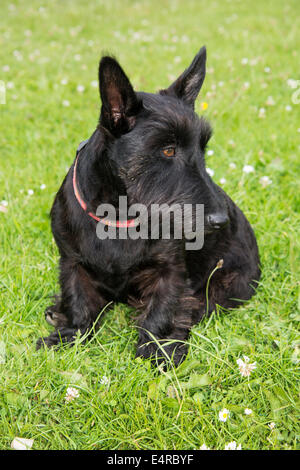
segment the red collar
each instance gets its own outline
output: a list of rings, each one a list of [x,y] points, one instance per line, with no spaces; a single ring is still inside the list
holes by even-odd
[[[121,221],[113,221],[106,218],[101,218],[97,217],[94,213],[90,212],[87,212],[87,205],[80,196],[76,182],[76,171],[79,154],[78,152],[75,162],[73,172],[73,188],[75,196],[77,200],[82,208],[91,218],[108,226],[116,227],[118,228],[135,227],[139,225],[139,221],[137,217],[137,219],[133,219]]]

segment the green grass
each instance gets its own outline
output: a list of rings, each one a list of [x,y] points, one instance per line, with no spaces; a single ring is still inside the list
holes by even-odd
[[[299,150],[300,106],[291,102],[293,91],[287,84],[288,79],[299,79],[299,0],[215,1],[75,1],[13,0],[2,0],[0,24],[0,80],[13,83],[13,88],[7,88],[7,105],[0,105],[0,199],[8,202],[7,213],[0,212],[1,273],[0,278],[0,449],[7,449],[15,436],[34,439],[33,449],[198,449],[204,443],[211,448],[221,449],[233,439],[245,449],[297,449],[299,337],[298,333],[299,225]],[[108,314],[95,338],[84,346],[79,339],[74,347],[56,351],[35,351],[36,338],[51,331],[44,319],[43,311],[50,302],[49,297],[58,290],[57,277],[58,253],[51,234],[48,214],[55,194],[74,156],[77,145],[91,134],[97,122],[99,111],[98,90],[90,85],[97,77],[97,66],[102,51],[109,51],[117,56],[137,88],[152,92],[168,85],[189,63],[202,44],[208,48],[208,72],[202,92],[197,101],[197,111],[209,118],[215,130],[209,148],[214,151],[207,164],[215,171],[215,181],[225,178],[224,188],[243,210],[255,229],[261,254],[262,278],[256,295],[242,307],[229,313],[217,313],[194,328],[191,335],[189,356],[180,368],[165,375],[153,370],[148,361],[134,360],[137,335],[133,318],[135,312],[120,304]],[[248,379],[240,375],[236,360],[244,355],[257,362],[257,368]],[[79,389],[81,395],[71,403],[65,403],[66,388],[71,384]],[[217,416],[223,407],[230,409],[230,418],[223,424]],[[273,183],[263,188],[259,179],[267,175]],[[242,169],[246,163],[256,170],[248,175]],[[246,406],[254,411],[249,417],[243,413]],[[265,108],[265,118],[259,118],[259,108]],[[269,95],[274,99],[274,106],[266,105]],[[109,377],[109,384],[100,384],[103,376]],[[200,109],[203,102],[209,103],[206,111]],[[78,84],[86,87],[82,93],[77,91]],[[277,425],[272,432],[268,425],[272,422]],[[63,100],[69,100],[70,106],[63,106]]]

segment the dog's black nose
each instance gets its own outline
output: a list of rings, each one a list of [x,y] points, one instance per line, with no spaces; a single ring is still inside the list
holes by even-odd
[[[228,224],[229,220],[229,218],[227,214],[217,213],[213,213],[215,214],[209,214],[206,218],[207,223],[211,228],[216,230],[224,227]]]

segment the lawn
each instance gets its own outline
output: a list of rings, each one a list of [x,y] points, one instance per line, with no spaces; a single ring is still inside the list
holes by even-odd
[[[222,449],[233,440],[244,449],[296,449],[299,417],[298,387],[300,298],[298,292],[299,268],[299,189],[300,109],[298,88],[300,55],[300,8],[298,0],[225,1],[179,0],[104,1],[56,0],[2,0],[0,24],[0,79],[6,84],[6,104],[0,104],[0,208],[0,235],[1,257],[0,284],[0,449],[8,449],[16,436],[33,440],[33,449],[198,449],[205,445],[212,449]],[[135,359],[136,330],[134,326],[134,311],[121,304],[108,313],[95,337],[85,345],[79,337],[74,347],[58,350],[35,351],[35,340],[53,329],[45,322],[43,312],[58,289],[57,276],[58,253],[50,231],[49,213],[54,196],[73,160],[78,143],[90,136],[96,125],[100,107],[97,80],[98,61],[103,52],[110,52],[117,56],[136,88],[152,92],[166,86],[183,71],[203,44],[207,45],[208,59],[206,79],[196,107],[198,113],[206,116],[214,127],[214,136],[210,142],[207,166],[215,172],[213,177],[240,206],[254,227],[260,249],[262,276],[256,295],[241,308],[225,313],[216,312],[191,331],[189,358],[176,370],[159,374],[148,362]],[[241,376],[237,362],[246,355],[256,367],[249,377]],[[69,401],[65,399],[68,387],[76,387],[79,396]],[[219,412],[225,408],[231,413],[225,423],[219,419]]]

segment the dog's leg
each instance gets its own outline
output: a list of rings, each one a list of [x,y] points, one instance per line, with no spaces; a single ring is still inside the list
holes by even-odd
[[[47,337],[39,339],[37,343],[38,350],[43,344],[49,347],[63,343],[69,342],[73,342],[78,331],[82,334],[86,333],[92,326],[100,312],[105,306],[108,303],[99,292],[98,284],[86,270],[79,264],[67,259],[61,259],[61,271],[60,279],[61,287],[61,297],[59,301],[59,312],[53,312],[51,307],[52,319],[54,315],[53,323],[58,329]]]
[[[152,263],[149,267],[140,272],[134,281],[138,283],[138,288],[141,293],[140,300],[140,308],[142,311],[139,324],[139,339],[136,355],[152,359],[155,363],[167,362],[170,357],[177,366],[183,360],[187,353],[187,347],[183,342],[187,340],[191,327],[198,321],[199,309],[199,301],[193,297],[192,292],[187,285],[184,263],[175,262],[167,258],[156,264]]]
[[[60,297],[57,296],[54,304],[46,308],[45,313],[45,318],[46,320],[50,325],[56,327],[54,328],[64,327],[68,325],[68,321],[67,317],[63,314],[61,312],[61,301]]]

